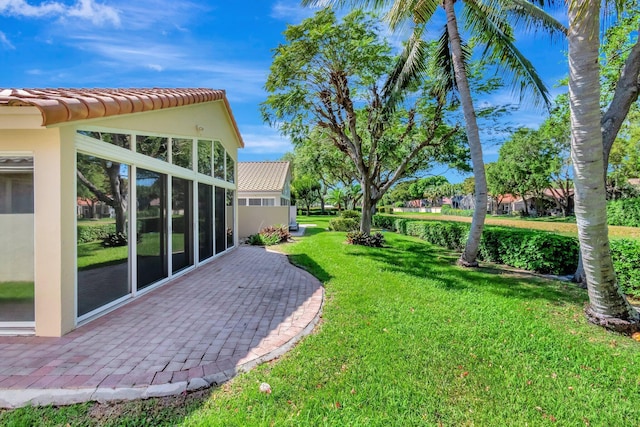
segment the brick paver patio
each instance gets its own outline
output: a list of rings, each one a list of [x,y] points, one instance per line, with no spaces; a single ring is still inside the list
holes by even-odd
[[[262,248],[242,246],[237,249],[110,313],[59,338],[27,337],[0,337],[0,407],[15,407],[27,404],[61,404],[92,400],[104,401],[170,395],[221,383],[239,372],[282,354],[302,336],[311,331],[319,317],[323,296],[322,284],[308,273],[291,265],[284,255],[270,252]]]

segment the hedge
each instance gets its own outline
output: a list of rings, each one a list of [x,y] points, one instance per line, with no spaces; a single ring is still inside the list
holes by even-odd
[[[485,226],[479,250],[479,258],[486,261],[504,264],[518,268],[548,274],[570,274],[576,272],[579,248],[578,239],[543,231],[490,226]],[[381,215],[374,215],[373,226],[420,238],[433,244],[460,252],[464,248],[470,227],[468,223],[428,220],[414,220]],[[625,239],[617,239],[610,242],[613,263],[621,289],[627,294],[640,297],[640,241]]]
[[[611,253],[618,282],[624,293],[640,297],[640,241],[625,239],[610,240]]]
[[[455,209],[450,206],[451,205],[445,204],[441,207],[441,215],[459,216],[472,217],[475,210],[471,209]]]
[[[100,241],[104,239],[111,234],[115,234],[116,228],[114,223],[110,223],[106,224],[77,225],[77,243],[87,243],[95,241]]]
[[[359,221],[354,218],[348,218],[339,217],[333,218],[329,221],[328,229],[332,231],[345,231],[343,232],[355,231],[359,229]]]
[[[609,225],[621,226],[640,227],[640,198],[632,198],[626,199],[612,201],[607,202],[607,221]]]

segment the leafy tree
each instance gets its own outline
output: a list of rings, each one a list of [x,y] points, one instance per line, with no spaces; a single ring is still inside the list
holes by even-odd
[[[487,177],[488,193],[495,203],[493,203],[493,213],[496,214],[498,213],[497,209],[507,194],[513,194],[513,190],[516,185],[509,178],[508,174],[503,173],[502,167],[503,165],[499,162],[489,163],[485,165]]]
[[[443,8],[446,16],[446,24],[443,32],[439,39],[434,58],[438,65],[441,87],[444,92],[454,92],[458,95],[466,124],[466,134],[471,154],[475,184],[475,209],[467,242],[458,264],[465,266],[477,266],[477,256],[486,214],[487,196],[487,186],[476,112],[473,103],[471,88],[469,81],[470,72],[469,61],[472,51],[462,40],[458,23],[459,16],[454,7],[456,0],[393,1],[373,0],[336,0],[327,2],[333,4],[350,4],[358,7],[371,6],[380,8],[392,3],[389,15],[389,20],[393,28],[409,18],[418,25],[423,25],[432,20],[435,13],[439,6]],[[525,22],[527,26],[540,24],[547,29],[563,29],[560,24],[531,3],[498,1],[464,0],[463,5],[464,9],[462,14],[464,29],[473,34],[478,44],[484,46],[484,59],[498,65],[513,77],[514,86],[524,90],[531,89],[533,95],[538,95],[548,104],[547,91],[531,64],[514,45],[513,31],[508,19],[515,17],[514,22]],[[326,0],[303,0],[303,4],[327,4]],[[406,74],[415,75],[413,69],[409,68]]]
[[[291,190],[296,200],[302,202],[306,209],[307,215],[308,217],[310,214],[310,208],[319,198],[321,187],[320,183],[312,177],[307,175],[297,177],[291,184]]]
[[[358,10],[348,13],[340,23],[329,9],[323,9],[299,25],[289,27],[284,33],[286,42],[276,49],[266,87],[270,94],[263,106],[264,117],[273,124],[278,123],[282,132],[290,136],[295,143],[301,143],[314,131],[322,133],[321,141],[329,141],[350,160],[362,189],[362,215],[360,231],[368,235],[376,204],[393,185],[404,176],[425,168],[434,161],[448,162],[455,160],[465,153],[461,148],[463,140],[457,127],[448,125],[445,121],[446,99],[431,94],[429,84],[417,86],[419,72],[408,78],[403,71],[408,66],[424,69],[426,61],[426,44],[416,35],[408,42],[402,55],[393,59],[388,43],[380,39],[374,19]],[[408,95],[420,90],[422,94],[408,110],[403,103]],[[381,90],[378,86],[380,80],[384,82]]]

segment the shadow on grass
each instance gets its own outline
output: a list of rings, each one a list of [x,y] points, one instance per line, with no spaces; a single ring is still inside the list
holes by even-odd
[[[291,254],[287,255],[288,259],[291,264],[303,269],[308,272],[319,280],[323,283],[325,283],[333,277],[328,273],[308,255],[303,253],[304,254]]]
[[[495,266],[482,267],[478,269],[468,269],[455,265],[459,255],[444,248],[437,247],[425,242],[418,242],[402,239],[390,238],[388,247],[375,251],[370,251],[365,254],[360,254],[383,264],[388,271],[407,274],[422,279],[433,279],[432,283],[439,288],[455,291],[474,289],[484,292],[489,292],[502,297],[515,298],[523,300],[542,299],[558,304],[582,304],[586,299],[585,292],[569,284],[564,289],[555,281],[533,276],[527,276]]]

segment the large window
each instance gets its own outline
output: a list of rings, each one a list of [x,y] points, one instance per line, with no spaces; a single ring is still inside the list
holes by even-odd
[[[235,223],[234,218],[234,191],[227,189],[226,192],[226,228],[227,244],[227,248],[230,248],[234,246]]]
[[[166,186],[167,176],[138,167],[136,175],[137,221],[136,251],[137,255],[137,290],[141,289],[168,276],[167,262],[166,207],[167,195]]]
[[[223,146],[219,141],[215,141],[214,148],[215,146],[214,157],[214,177],[224,180],[225,178],[225,156],[226,152]]]
[[[226,181],[233,183],[235,182],[235,165],[233,160],[229,154],[227,152],[226,157]]]
[[[215,250],[216,254],[226,250],[226,221],[225,217],[226,207],[226,194],[224,188],[216,187],[215,190]]]
[[[211,176],[212,172],[212,141],[204,140],[198,140],[198,172],[204,174]]]
[[[155,158],[166,161],[168,160],[168,137],[146,136],[138,135],[136,139],[136,152]]]
[[[34,273],[33,269],[34,251],[34,221],[33,208],[34,204],[33,171],[33,161],[31,157],[0,157],[0,322],[34,322]]]
[[[187,267],[193,265],[192,234],[193,227],[192,202],[192,185],[191,181],[173,177],[172,180],[172,213],[171,217],[172,231],[172,270],[174,273]]]
[[[185,168],[190,169],[192,168],[192,154],[193,140],[189,139],[182,139],[174,138],[172,141],[172,164]]]
[[[79,207],[85,207],[78,217],[77,254],[78,277],[77,298],[77,316],[83,316],[130,293],[128,252],[128,228],[129,170],[128,165],[84,154],[77,154],[77,198]]]
[[[198,186],[198,222],[199,228],[198,232],[199,260],[202,261],[212,256],[213,254],[213,201],[212,197],[213,189],[210,185],[200,183]]]

